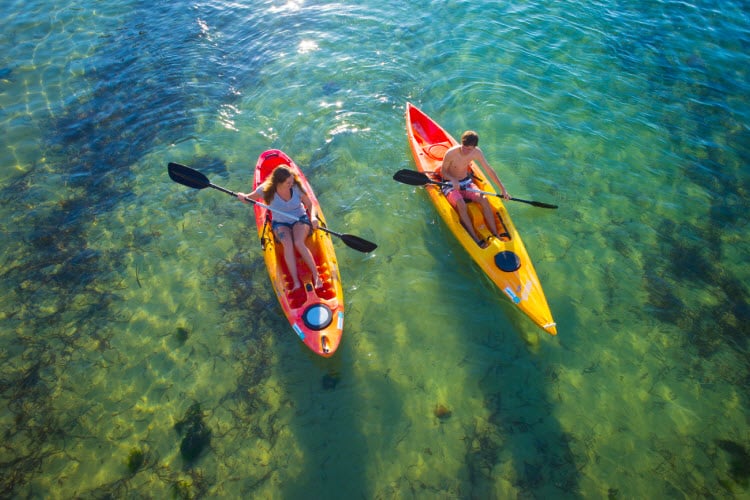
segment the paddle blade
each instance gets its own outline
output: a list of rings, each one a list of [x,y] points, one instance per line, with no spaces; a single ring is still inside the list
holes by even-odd
[[[551,204],[536,201],[531,204],[534,206],[542,208],[555,209],[559,208],[558,207],[557,205]]]
[[[512,201],[516,201],[520,202],[527,203],[536,207],[543,208],[553,209],[557,209],[558,207],[557,205],[545,203],[537,201],[532,201],[521,199],[515,198],[511,198]]]
[[[406,169],[402,169],[397,172],[393,175],[393,179],[399,182],[410,185],[418,186],[422,186],[431,183],[436,183],[433,181],[425,174],[421,172]]]
[[[203,174],[187,166],[171,162],[168,165],[168,172],[169,176],[173,181],[192,188],[198,189],[202,189],[210,186],[211,184],[208,178]]]
[[[377,248],[377,244],[374,243],[357,236],[348,234],[341,234],[340,237],[343,242],[349,247],[364,253],[368,253],[373,251]]]

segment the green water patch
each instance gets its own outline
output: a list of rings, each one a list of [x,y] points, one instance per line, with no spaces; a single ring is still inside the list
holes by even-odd
[[[743,166],[749,156],[750,133],[737,122],[737,118],[727,113],[726,93],[713,91],[716,87],[707,74],[705,80],[689,82],[678,94],[684,96],[684,115],[664,117],[680,123],[671,138],[677,149],[684,151],[685,159],[681,181],[706,188],[708,194],[695,199],[696,209],[703,215],[691,222],[664,220],[661,233],[669,261],[666,268],[649,269],[650,289],[661,319],[675,324],[685,331],[701,356],[711,356],[727,342],[744,350],[748,349],[749,293],[742,276],[729,272],[738,250],[737,246],[749,222],[744,204],[750,188]],[[717,299],[700,305],[676,295],[681,287],[713,291]],[[663,279],[674,280],[685,284],[679,288],[664,286]],[[723,131],[719,137],[717,130]]]
[[[57,469],[60,456],[71,456],[75,465],[96,458],[96,451],[73,451],[85,443],[99,441],[105,434],[122,448],[115,460],[119,465],[93,483],[79,485],[78,491],[90,496],[120,496],[133,489],[156,487],[160,491],[171,490],[181,498],[193,498],[207,493],[216,484],[215,467],[230,458],[222,452],[217,457],[210,445],[213,439],[245,443],[253,439],[266,444],[263,449],[272,451],[281,428],[265,385],[270,373],[273,335],[269,335],[269,318],[257,312],[277,308],[275,297],[267,290],[260,294],[253,284],[266,271],[262,264],[254,268],[242,265],[243,256],[220,262],[208,273],[218,287],[238,291],[226,293],[227,314],[233,317],[214,334],[226,333],[231,342],[230,354],[225,360],[219,351],[213,362],[224,362],[238,369],[236,381],[226,379],[209,409],[199,403],[181,399],[169,404],[171,383],[168,357],[204,358],[196,353],[204,337],[201,326],[190,321],[178,323],[176,330],[181,338],[174,342],[174,330],[161,333],[158,327],[151,332],[134,329],[150,336],[143,339],[146,346],[154,344],[160,335],[172,342],[166,360],[158,351],[150,356],[146,366],[124,345],[123,328],[111,325],[125,298],[119,298],[116,304],[98,308],[98,317],[88,310],[78,311],[75,321],[87,325],[74,334],[60,336],[54,335],[55,323],[34,326],[37,337],[25,337],[26,349],[3,365],[0,388],[14,419],[14,425],[6,434],[6,448],[13,456],[11,473],[4,476],[3,491],[12,494],[32,484],[40,485],[39,470]],[[148,387],[145,392],[129,390],[128,384],[112,386],[114,394],[92,398],[87,403],[82,396],[99,392],[96,386],[107,383],[108,366],[113,373],[128,373],[132,384]],[[101,419],[101,406],[114,408],[111,423],[93,430],[91,419]],[[261,469],[255,481],[260,485],[271,477],[274,467]],[[106,338],[95,340],[90,334],[106,326],[111,329]],[[132,309],[124,324],[138,323],[136,310]],[[271,314],[270,325],[284,320],[280,314]],[[172,412],[173,424],[162,418],[165,411]],[[80,372],[87,376],[78,387],[75,381]],[[143,425],[150,429],[145,435],[137,430]],[[290,334],[284,337],[293,344],[297,339]],[[109,286],[106,282],[98,281],[98,286]]]
[[[5,438],[10,473],[3,475],[2,490],[7,495],[19,492],[50,458],[64,452],[72,442],[85,438],[81,431],[87,428],[90,408],[79,399],[72,408],[62,405],[70,392],[87,391],[69,376],[88,365],[94,373],[112,363],[122,364],[120,345],[126,325],[151,323],[140,319],[138,311],[123,309],[124,296],[150,285],[150,277],[134,255],[157,251],[163,228],[141,226],[119,216],[121,206],[134,206],[133,183],[142,156],[158,145],[177,142],[193,135],[196,123],[190,110],[218,98],[222,103],[237,99],[231,76],[224,86],[213,86],[221,95],[207,95],[185,83],[194,79],[178,61],[191,59],[178,55],[196,44],[213,53],[216,44],[201,44],[201,28],[194,23],[183,24],[175,14],[184,11],[155,12],[149,3],[147,15],[138,9],[117,28],[102,34],[93,55],[87,58],[75,93],[44,123],[44,165],[34,165],[2,190],[3,204],[23,208],[2,224],[8,237],[1,278],[6,293],[3,323],[9,333],[4,348],[7,358],[0,372],[0,389],[13,421]],[[139,451],[122,461],[131,477],[156,466],[159,458],[141,448],[131,448]],[[97,487],[91,494],[108,492],[117,495],[132,478],[125,478]],[[196,163],[212,172],[225,172],[224,162],[198,157]],[[215,81],[216,67],[201,58],[203,82]],[[177,326],[177,347],[191,344],[187,326]],[[172,16],[178,29],[169,29],[162,21]],[[159,333],[146,327],[141,334]]]
[[[0,370],[0,392],[14,422],[6,437],[6,450],[11,458],[12,472],[2,477],[2,490],[9,495],[27,482],[46,459],[58,454],[67,441],[80,437],[77,422],[81,409],[64,409],[56,406],[55,397],[61,390],[67,367],[85,350],[106,350],[120,320],[109,313],[109,306],[117,300],[121,284],[100,279],[121,267],[123,262],[123,250],[103,251],[90,244],[83,219],[97,202],[97,197],[76,198],[67,193],[49,192],[46,186],[50,173],[36,168],[19,178],[0,193],[3,202],[27,207],[26,212],[18,212],[3,224],[10,239],[5,248],[3,272],[0,277],[6,292],[3,319],[6,331],[4,350],[8,356]]]
[[[0,278],[7,293],[4,299],[6,307],[2,318],[5,329],[4,350],[8,356],[0,370],[0,392],[14,423],[5,437],[6,452],[10,458],[12,472],[3,476],[2,491],[10,494],[27,485],[43,463],[59,454],[66,444],[85,438],[79,425],[80,415],[88,410],[85,404],[75,407],[60,407],[56,400],[69,379],[66,373],[71,365],[79,362],[84,352],[102,353],[110,349],[110,342],[125,319],[110,311],[110,306],[120,300],[119,293],[125,286],[117,276],[124,263],[122,249],[102,250],[92,244],[80,219],[94,199],[44,200],[44,180],[34,179],[33,184],[38,187],[22,191],[11,185],[0,196],[5,197],[10,193],[15,203],[22,202],[30,208],[23,218],[23,226],[16,225],[8,233],[13,239],[6,247],[4,267]],[[20,180],[24,184],[34,175]],[[28,225],[33,231],[21,231]]]

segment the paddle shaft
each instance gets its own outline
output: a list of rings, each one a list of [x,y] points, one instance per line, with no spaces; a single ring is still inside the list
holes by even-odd
[[[513,201],[526,202],[528,203],[528,201],[512,197],[506,198],[499,194],[495,192],[490,192],[472,188],[460,188],[460,190],[470,192],[499,197],[499,198],[508,199]],[[441,182],[428,179],[430,183],[444,187],[452,186],[452,183],[448,182]]]
[[[421,172],[404,169],[397,172],[393,178],[397,181],[412,185],[419,185],[432,184],[443,187],[452,185],[447,182],[441,182],[430,179],[425,172]],[[557,205],[511,197],[508,200],[530,204],[537,207],[555,209]],[[498,197],[505,200],[503,196],[495,192],[484,191],[471,188],[464,188],[463,191],[473,192]]]
[[[168,172],[171,179],[183,185],[197,189],[202,189],[209,187],[230,195],[237,198],[239,194],[222,187],[211,183],[205,175],[198,171],[184,165],[170,162],[168,166]],[[374,243],[354,235],[339,233],[320,225],[316,228],[338,237],[349,247],[362,252],[368,253],[376,249],[377,245]],[[249,202],[275,213],[294,219],[297,217],[293,215],[270,207],[264,204],[251,199],[245,196],[244,199]],[[299,223],[300,222],[306,223],[312,226],[311,222],[298,217]]]
[[[270,211],[279,215],[283,215],[290,218],[295,218],[295,216],[286,212],[276,209],[257,201],[253,200],[246,196],[245,195],[244,200],[249,202],[253,204],[266,209]],[[337,236],[344,236],[340,233],[338,233],[327,228],[319,225],[318,228],[323,231]],[[298,222],[305,223],[312,226],[312,223],[308,220],[300,216],[297,221]]]
[[[276,214],[285,216],[292,219],[296,218],[295,216],[286,212],[276,209],[257,201],[253,200],[246,196],[245,195],[244,200],[258,206],[266,209]],[[232,191],[223,187],[214,184],[209,182],[207,186],[236,197],[238,197],[238,193]],[[331,230],[323,226],[318,225],[318,229],[323,231],[340,237],[345,236],[342,234]],[[310,221],[301,217],[298,218],[298,222],[306,223],[312,226]]]
[[[323,225],[318,225],[317,229],[336,236],[340,238],[350,247],[366,253],[375,249],[376,245],[373,243],[356,236],[337,232],[329,229]],[[274,213],[291,218],[295,218],[295,216],[283,211],[276,209],[274,209],[267,205],[251,199],[247,197],[244,197],[245,200],[258,206],[266,209]],[[312,223],[307,219],[300,217],[297,222],[306,223],[312,227]],[[211,184],[212,187],[216,187],[232,194],[237,195],[232,192]]]

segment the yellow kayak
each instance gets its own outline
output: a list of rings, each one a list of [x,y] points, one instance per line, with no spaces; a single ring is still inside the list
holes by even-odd
[[[458,143],[449,133],[414,105],[407,103],[406,116],[407,133],[411,150],[419,172],[412,172],[425,178],[424,185],[437,211],[461,244],[485,273],[508,298],[540,327],[552,335],[557,335],[557,330],[543,290],[531,260],[518,232],[505,207],[480,165],[473,163],[472,168],[475,183],[481,191],[485,192],[495,214],[498,231],[503,238],[488,238],[492,235],[485,223],[481,208],[477,203],[467,203],[475,231],[481,239],[489,239],[489,245],[482,249],[461,224],[458,214],[449,203],[438,184],[441,180],[435,172],[441,164],[445,151]],[[407,183],[418,184],[407,179]]]

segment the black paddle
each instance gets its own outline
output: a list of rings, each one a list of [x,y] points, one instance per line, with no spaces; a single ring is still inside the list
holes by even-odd
[[[189,187],[197,189],[202,189],[209,187],[219,190],[232,196],[237,197],[237,193],[211,183],[205,175],[198,171],[184,165],[171,162],[168,165],[168,172],[171,179],[176,182]],[[363,253],[369,253],[377,248],[376,244],[354,235],[338,233],[320,225],[318,229],[338,237],[348,246]],[[271,208],[259,202],[246,198],[246,200],[252,203],[265,208],[273,212],[292,217],[291,215]]]
[[[433,184],[441,186],[446,186],[448,183],[436,181],[429,178],[425,173],[406,169],[401,169],[393,175],[393,179],[399,182],[410,185],[419,186],[423,186],[429,184]],[[511,197],[510,200],[530,204],[537,207],[552,209],[558,209],[557,205],[550,204],[536,201],[532,201]],[[496,196],[502,198],[501,194],[473,189],[465,189],[468,191],[475,192],[487,195]]]

